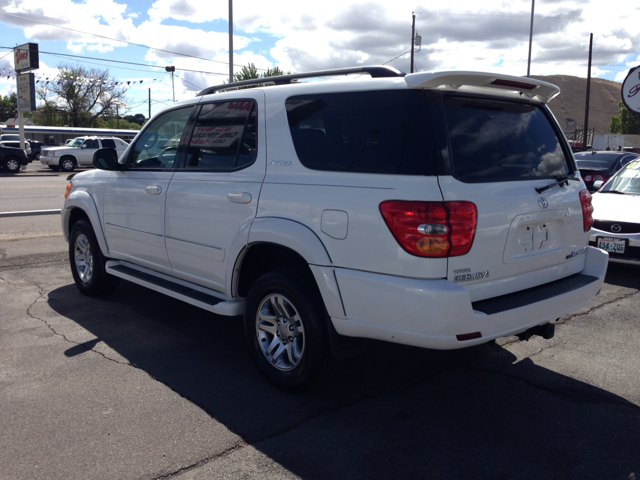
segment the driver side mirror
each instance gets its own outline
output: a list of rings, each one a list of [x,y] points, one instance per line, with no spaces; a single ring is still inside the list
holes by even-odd
[[[81,147],[81,149],[86,149],[87,147],[87,145],[86,144],[82,144]]]
[[[93,167],[103,170],[112,171],[116,171],[121,170],[122,165],[118,163],[118,153],[116,149],[112,148],[102,148],[95,151],[93,155],[92,161]]]

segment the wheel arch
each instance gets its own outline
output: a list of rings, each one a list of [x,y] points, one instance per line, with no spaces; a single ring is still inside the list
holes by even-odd
[[[72,227],[75,222],[81,219],[86,219],[91,225],[103,255],[108,256],[108,248],[102,227],[96,204],[90,194],[85,191],[74,191],[69,196],[65,202],[61,215],[61,219],[63,234],[66,241],[69,242],[69,234]]]
[[[238,256],[234,267],[232,287],[233,295],[245,297],[252,284],[262,275],[271,269],[283,266],[296,266],[305,270],[318,289],[330,317],[344,318],[345,314],[336,279],[333,271],[334,267],[331,259],[324,245],[318,236],[306,226],[294,221],[280,218],[262,218],[253,222],[250,231],[248,244]]]

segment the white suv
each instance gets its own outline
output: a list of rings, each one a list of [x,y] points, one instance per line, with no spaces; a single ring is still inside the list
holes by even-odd
[[[57,147],[48,147],[41,150],[40,156],[40,160],[42,164],[55,171],[59,170],[70,172],[79,167],[83,167],[92,166],[93,155],[99,148],[114,148],[120,153],[124,152],[128,145],[128,143],[121,139],[116,137],[106,137],[86,136],[84,137],[78,137],[66,145]]]
[[[553,320],[598,296],[607,267],[607,253],[587,245],[592,219],[591,197],[579,175],[569,145],[545,104],[560,92],[556,86],[534,79],[470,72],[403,73],[388,67],[362,67],[271,78],[274,86],[264,86],[264,79],[208,88],[192,99],[174,104],[151,119],[119,159],[113,150],[99,150],[93,160],[98,169],[73,176],[62,212],[62,227],[68,240],[71,268],[78,289],[89,296],[112,291],[120,277],[223,316],[243,316],[246,335],[255,364],[272,384],[291,391],[306,389],[327,371],[333,359],[356,351],[350,337],[369,338],[435,349],[454,349],[480,344],[508,335],[553,337]],[[306,77],[329,77],[348,74],[361,75],[354,80],[301,82]]]

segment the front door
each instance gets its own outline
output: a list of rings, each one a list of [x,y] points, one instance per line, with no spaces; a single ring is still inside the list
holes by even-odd
[[[137,138],[128,153],[123,171],[114,172],[108,181],[104,201],[104,228],[111,257],[129,261],[160,272],[171,273],[171,268],[167,255],[164,236],[164,214],[169,183],[174,173],[178,147],[181,136],[184,131],[194,106],[187,106],[166,112],[154,119]]]

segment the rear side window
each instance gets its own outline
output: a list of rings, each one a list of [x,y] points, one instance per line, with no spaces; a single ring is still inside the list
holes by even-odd
[[[286,107],[290,131],[298,158],[305,167],[316,170],[388,174],[425,175],[435,173],[435,151],[429,126],[429,118],[426,100],[422,92],[410,90],[333,93],[289,97],[286,102]]]
[[[186,163],[185,167],[221,171],[229,171],[244,167],[254,162],[257,155],[257,142],[256,127],[257,109],[255,104],[252,100],[242,101],[222,102],[203,105],[199,113],[189,142]]]
[[[102,142],[102,146],[106,148],[116,148],[116,146],[114,140],[110,139],[102,139],[101,142]]]
[[[467,183],[522,180],[568,174],[570,164],[555,130],[541,108],[535,105],[487,100],[455,97],[445,97],[444,104],[452,151],[453,174],[458,179]]]

